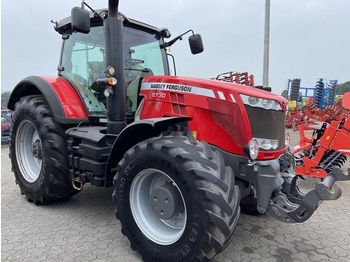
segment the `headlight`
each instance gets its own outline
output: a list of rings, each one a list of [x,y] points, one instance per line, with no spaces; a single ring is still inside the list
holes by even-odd
[[[109,77],[111,77],[115,75],[116,71],[114,67],[113,66],[109,66],[108,68],[107,66],[107,73]]]
[[[274,102],[272,100],[264,99],[263,98],[262,103],[263,107],[268,108],[270,108],[272,103]]]
[[[276,140],[271,140],[271,145],[272,147],[271,148],[275,150],[276,148],[277,150],[278,145],[278,141]]]
[[[255,138],[253,139],[257,140],[259,147],[260,148],[264,150],[274,150],[278,148],[278,140],[268,139],[259,138]]]
[[[255,160],[257,157],[259,153],[259,145],[257,140],[253,138],[248,143],[245,148],[246,154],[253,160]]]
[[[252,105],[255,105],[259,103],[259,98],[253,97],[249,97],[248,99],[248,103]]]
[[[276,149],[278,145],[278,142],[274,140],[263,140],[261,146],[261,148],[265,150]]]
[[[267,109],[278,110],[282,110],[282,108],[280,104],[277,101],[268,99],[262,99],[257,97],[251,96],[249,96],[241,94],[241,98],[244,104],[247,105],[254,107],[257,107]]]

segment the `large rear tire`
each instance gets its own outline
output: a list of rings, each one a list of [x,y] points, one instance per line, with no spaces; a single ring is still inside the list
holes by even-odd
[[[79,192],[72,187],[69,175],[69,168],[67,154],[65,131],[65,127],[54,120],[52,113],[44,97],[39,95],[24,97],[18,102],[12,115],[12,121],[10,129],[10,139],[9,144],[12,167],[15,176],[16,182],[19,186],[22,194],[26,195],[28,201],[32,201],[36,204],[45,204],[68,198]]]
[[[118,165],[118,172],[114,179],[115,190],[113,196],[117,207],[116,214],[121,223],[123,234],[127,236],[131,243],[131,247],[139,252],[145,261],[209,261],[229,244],[233,236],[240,215],[239,200],[239,189],[235,184],[235,179],[231,167],[225,167],[222,156],[217,152],[213,152],[207,143],[196,141],[190,133],[174,132],[167,136],[162,136],[141,142],[128,151]]]

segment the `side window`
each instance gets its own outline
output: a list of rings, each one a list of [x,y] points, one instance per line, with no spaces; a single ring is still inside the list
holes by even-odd
[[[74,33],[66,40],[65,40],[61,64],[65,68],[60,74],[75,84],[75,86],[80,93],[81,97],[82,97],[86,107],[91,115],[106,115],[106,98],[103,94],[103,88],[97,85],[96,80],[105,77],[104,70],[105,70],[104,45],[103,31],[101,27],[96,27],[91,29],[89,34]]]
[[[97,85],[97,79],[106,77],[104,72],[106,65],[105,67],[104,51],[104,47],[89,43],[77,41],[74,46],[72,53],[72,62],[73,66],[72,68],[74,73],[82,77],[84,80],[88,89],[92,92],[99,102],[105,106],[106,106],[106,98],[103,93],[104,89],[103,87]]]
[[[103,71],[105,67],[104,57],[103,55],[104,49],[95,45],[88,43],[84,42],[76,41],[72,51],[72,73],[77,74],[84,78],[87,82],[88,85],[90,85],[99,78],[103,75]]]

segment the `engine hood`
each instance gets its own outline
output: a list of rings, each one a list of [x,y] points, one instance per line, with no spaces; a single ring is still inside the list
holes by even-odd
[[[232,99],[237,98],[242,94],[244,95],[258,97],[258,98],[267,99],[278,101],[281,106],[285,110],[287,104],[287,100],[281,96],[275,94],[267,91],[252,87],[224,81],[198,78],[177,76],[148,76],[144,78],[143,83],[142,89],[155,89],[162,90],[175,91],[185,93],[192,93],[209,97],[232,96]]]

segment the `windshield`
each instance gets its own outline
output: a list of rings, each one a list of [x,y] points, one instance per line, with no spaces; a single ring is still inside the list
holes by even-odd
[[[102,26],[92,27],[89,34],[76,33],[72,33],[69,38],[64,41],[63,50],[61,60],[61,65],[64,69],[60,74],[72,82],[80,94],[84,102],[90,116],[100,116],[106,114],[106,99],[103,93],[104,89],[96,84],[97,79],[106,77],[104,72],[106,68],[104,31]],[[141,78],[146,75],[169,75],[165,50],[161,49],[162,41],[159,37],[153,34],[128,27],[124,27],[124,49],[126,89],[127,112],[135,112],[138,102],[138,86]]]

